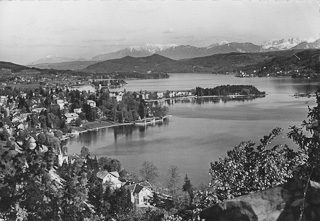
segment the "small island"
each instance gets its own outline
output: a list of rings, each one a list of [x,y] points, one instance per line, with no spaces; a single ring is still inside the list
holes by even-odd
[[[214,88],[206,88],[196,87],[195,94],[195,95],[199,97],[208,96],[252,96],[256,97],[265,96],[265,92],[260,91],[255,87],[251,85],[221,85],[223,86],[218,86]]]

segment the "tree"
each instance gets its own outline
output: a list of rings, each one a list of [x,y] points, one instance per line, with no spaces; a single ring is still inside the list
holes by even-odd
[[[182,191],[187,192],[190,198],[190,204],[191,204],[194,198],[193,187],[190,180],[187,175],[187,173],[184,179],[184,183],[182,187]]]
[[[98,164],[99,162],[99,167],[110,172],[111,172],[115,171],[120,172],[122,168],[120,161],[116,159],[113,159],[105,157],[101,157],[100,159],[99,157]]]
[[[259,145],[255,147],[255,143],[250,141],[241,143],[231,150],[227,152],[227,157],[211,163],[210,173],[211,177],[210,187],[213,189],[216,203],[218,202],[254,191],[263,190],[281,184],[285,183],[288,179],[293,177],[294,173],[298,170],[299,165],[304,164],[305,156],[301,151],[294,151],[287,146],[277,145],[271,148],[267,148],[267,145],[271,143],[272,140],[282,132],[282,129],[276,127],[268,136],[264,136]]]
[[[114,191],[110,197],[109,201],[110,203],[110,213],[117,217],[117,216],[121,216],[123,214],[127,214],[132,208],[131,200],[131,196],[130,191],[125,188],[126,187],[121,187],[121,188],[114,190]]]
[[[158,169],[153,163],[148,161],[144,161],[142,165],[142,168],[139,170],[140,174],[144,180],[151,182],[151,183],[155,181],[155,180],[158,176],[158,172],[157,174]]]
[[[84,220],[84,218],[89,217],[92,212],[92,205],[88,203],[88,191],[87,184],[88,186],[87,172],[88,172],[85,164],[85,160],[81,159],[76,159],[74,163],[66,165],[66,168],[60,172],[61,177],[65,180],[65,186],[64,184],[63,194],[60,198],[61,207],[62,211],[61,212],[61,216],[62,220]]]
[[[317,105],[313,108],[309,107],[308,120],[303,121],[301,127],[293,126],[292,125],[291,130],[288,134],[288,137],[292,139],[299,147],[300,149],[307,157],[305,164],[301,164],[299,172],[296,177],[299,178],[320,182],[320,147],[319,149],[320,143],[320,87],[316,92],[316,101]],[[309,132],[309,134],[305,135],[305,131]]]
[[[168,177],[167,186],[173,196],[175,196],[177,190],[178,184],[180,177],[177,166],[171,165],[169,169],[168,170]]]
[[[138,108],[138,113],[141,119],[145,118],[147,113],[145,103],[144,101],[141,101]]]
[[[14,150],[8,151],[7,148],[0,147],[0,165],[1,169],[0,174],[1,178],[0,185],[0,208],[1,218],[8,220],[49,220],[47,219],[59,220],[60,204],[59,200],[62,193],[63,183],[63,179],[58,175],[53,167],[54,155],[53,153],[49,151],[45,153],[38,152],[36,149],[32,150],[27,150],[18,152]]]
[[[81,148],[81,153],[80,154],[82,157],[87,158],[89,155],[90,157],[90,152],[88,148],[84,146]]]

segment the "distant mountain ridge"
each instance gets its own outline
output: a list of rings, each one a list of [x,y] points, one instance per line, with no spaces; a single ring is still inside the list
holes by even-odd
[[[145,73],[149,71],[158,72],[163,72],[168,68],[174,65],[177,61],[162,56],[157,54],[152,54],[154,55],[143,57],[135,57],[127,56],[122,58],[116,59],[112,59],[105,61],[99,62],[95,64],[90,65],[82,70],[85,72],[97,73],[118,72],[141,72]]]
[[[262,46],[264,50],[283,50],[294,49],[292,48],[303,42],[309,42],[313,40],[309,40],[298,38],[290,38],[288,39],[281,39],[264,42]]]
[[[99,62],[97,61],[81,61],[77,60],[79,61],[73,61],[57,63],[46,63],[31,65],[28,66],[33,67],[34,67],[42,69],[49,69],[66,70],[70,70],[74,71],[81,70],[92,64]]]
[[[51,55],[49,55],[47,56],[29,64],[27,65],[30,66],[40,64],[46,64],[59,63],[64,62],[77,61],[77,59],[63,57]],[[80,60],[82,60],[81,58]]]
[[[242,53],[238,52],[213,55],[188,59],[176,60],[172,59],[156,54],[144,57],[135,57],[127,56],[123,58],[110,60],[94,63],[81,70],[76,72],[68,71],[59,71],[62,73],[99,73],[132,73],[133,75],[136,73],[148,74],[153,73],[191,73],[195,72],[218,73],[228,74],[244,71],[248,73],[255,73],[264,76],[282,71],[284,73],[293,74],[301,76],[306,76],[311,74],[315,76],[320,76],[320,49],[305,50],[299,49],[289,50],[251,53]],[[0,62],[0,72],[5,74],[18,73],[26,71],[33,72],[37,71],[43,73],[51,73],[55,71],[51,69],[44,69],[32,68],[8,62]]]
[[[230,43],[226,42],[221,43],[223,44],[214,44],[210,46],[206,47],[198,47],[187,45],[163,45],[161,48],[159,44],[158,47],[154,47],[154,45],[148,45],[140,47],[130,47],[114,52],[98,55],[92,58],[91,60],[100,61],[119,58],[127,56],[136,57],[142,57],[149,56],[156,53],[157,54],[176,60],[200,57],[223,53],[240,52],[244,53],[251,52],[261,52],[262,50],[261,46],[255,45],[251,43],[238,43],[234,42]]]
[[[304,41],[300,43],[294,47],[292,48],[295,49],[319,49],[320,47],[320,39],[317,40],[313,42],[308,42]]]
[[[82,70],[83,72],[96,73],[121,72],[131,72],[150,73],[155,72],[178,73],[206,72],[217,73],[224,73],[237,71],[245,67],[250,66],[257,65],[261,63],[266,62],[278,57],[289,57],[302,50],[289,50],[285,51],[262,52],[254,53],[242,53],[238,52],[234,53],[217,54],[204,57],[200,57],[188,59],[176,60],[171,59],[158,54],[154,54],[150,56],[136,58],[136,57],[127,56],[119,59],[112,59],[96,63],[89,66]]]
[[[119,59],[127,56],[136,57],[146,57],[154,54],[158,54],[171,59],[176,60],[186,59],[209,56],[217,54],[234,53],[254,53],[286,50],[291,49],[320,49],[320,39],[314,41],[297,38],[292,38],[288,39],[283,39],[266,42],[261,45],[257,45],[247,42],[243,43],[231,42],[230,43],[225,41],[218,43],[216,43],[206,47],[197,47],[189,45],[179,45],[169,44],[165,45],[157,44],[147,44],[143,46],[132,46],[113,52],[98,55],[89,60],[66,58],[55,56],[48,56],[47,58],[41,59],[29,65],[30,67],[45,68],[51,68],[63,70],[79,70],[84,69],[90,65],[106,60]]]
[[[294,49],[320,49],[320,39],[313,42],[312,41],[298,38],[291,38],[289,39],[283,39],[266,42],[261,45],[256,45],[252,43],[248,42],[242,43],[232,42],[230,43],[225,41],[218,43],[205,47],[198,47],[187,45],[155,45],[149,44],[140,47],[138,46],[125,48],[118,51],[98,55],[92,58],[92,60],[99,61],[107,60],[112,59],[119,58],[127,56],[138,57],[143,57],[151,55],[155,53],[176,60],[208,56],[216,54],[237,52],[246,53],[266,52],[271,51]]]
[[[26,66],[21,65],[10,62],[0,61],[0,73],[2,72],[15,73],[20,72],[24,70],[37,70]]]
[[[166,45],[158,44],[147,44],[144,46],[131,46],[120,50],[115,52],[112,52],[95,56],[90,60],[99,61],[101,61],[120,58],[127,56],[136,57],[143,57],[158,53],[172,47],[176,47],[178,45],[170,44]]]

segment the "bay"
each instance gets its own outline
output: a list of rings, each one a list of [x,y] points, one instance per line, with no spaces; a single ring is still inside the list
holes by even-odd
[[[300,125],[307,115],[307,106],[315,106],[315,98],[294,98],[294,93],[314,93],[320,82],[303,79],[294,79],[286,77],[272,78],[238,78],[228,75],[219,75],[195,73],[186,73],[184,74],[171,74],[169,79],[128,80],[126,87],[117,90],[137,91],[144,90],[150,91],[183,90],[188,90],[198,86],[206,88],[229,84],[246,85],[252,85],[267,93],[266,98],[258,98],[250,101],[206,102],[201,103],[191,102],[185,103],[177,102],[169,106],[169,112],[172,116],[169,121],[161,125],[142,127],[129,126],[103,129],[96,131],[87,132],[69,140],[67,144],[70,154],[79,153],[82,146],[88,147],[92,155],[109,157],[118,159],[129,172],[138,173],[143,161],[151,161],[159,168],[160,180],[164,181],[170,165],[177,165],[182,179],[187,174],[195,185],[203,184],[207,185],[210,180],[209,172],[210,162],[226,156],[227,151],[241,142],[251,140],[256,142],[276,127],[284,128],[284,134],[276,139],[274,143],[288,144],[291,148],[296,148],[295,144],[286,137],[290,125]]]

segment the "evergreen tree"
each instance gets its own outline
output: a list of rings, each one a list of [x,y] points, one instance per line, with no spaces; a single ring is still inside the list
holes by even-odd
[[[191,204],[194,198],[193,187],[190,180],[187,175],[187,173],[184,179],[184,183],[182,187],[182,190],[185,192],[187,192],[190,198],[190,204]]]

